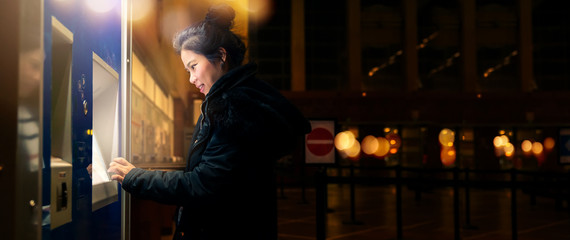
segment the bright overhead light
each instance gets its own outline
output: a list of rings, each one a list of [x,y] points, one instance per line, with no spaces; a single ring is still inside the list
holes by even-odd
[[[104,13],[109,11],[112,9],[113,9],[117,2],[120,2],[117,0],[88,0],[87,3],[88,6],[94,11],[100,13]]]

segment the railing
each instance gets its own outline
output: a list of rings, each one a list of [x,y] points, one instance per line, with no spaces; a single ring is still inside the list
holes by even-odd
[[[395,185],[396,193],[396,228],[398,240],[403,239],[402,212],[402,185],[416,186],[416,198],[420,198],[422,186],[453,187],[454,236],[455,240],[461,239],[460,228],[460,188],[464,188],[464,210],[465,222],[463,226],[467,228],[471,227],[470,214],[470,188],[502,188],[511,190],[511,234],[513,240],[517,240],[517,190],[522,189],[528,192],[531,198],[531,204],[535,203],[534,197],[538,194],[556,198],[560,201],[566,200],[570,204],[570,173],[526,171],[514,169],[500,170],[478,170],[454,168],[442,169],[415,168],[398,166],[384,167],[358,167],[352,166],[334,167],[341,169],[349,168],[350,176],[327,176],[325,167],[319,169],[315,174],[316,200],[316,230],[317,240],[326,240],[327,186],[332,183],[341,184],[350,184],[350,201],[351,221],[355,223],[355,197],[354,190],[356,184]],[[381,171],[394,172],[389,176],[375,176],[371,177],[355,176],[354,169],[370,171]],[[474,180],[470,177],[475,174],[483,175],[492,174],[498,174],[503,176],[503,180]],[[432,177],[424,178],[424,174],[444,173],[453,177],[436,178]],[[570,214],[570,205],[568,210]]]

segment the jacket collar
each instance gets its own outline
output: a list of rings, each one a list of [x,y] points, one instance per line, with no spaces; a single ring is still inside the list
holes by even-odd
[[[209,92],[206,96],[205,101],[220,93],[232,88],[248,79],[257,73],[257,65],[254,63],[248,63],[248,64],[232,69],[215,82]]]

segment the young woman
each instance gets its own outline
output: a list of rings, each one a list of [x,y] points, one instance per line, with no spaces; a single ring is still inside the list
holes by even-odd
[[[180,55],[183,65],[190,75],[189,82],[197,87],[205,96],[201,109],[202,113],[195,128],[185,171],[150,171],[137,168],[121,157],[112,162],[108,171],[114,173],[112,178],[122,183],[122,188],[135,197],[154,200],[162,203],[178,205],[177,224],[175,239],[254,239],[265,240],[277,238],[276,217],[276,193],[274,173],[275,161],[293,150],[297,140],[311,130],[310,124],[294,106],[290,103],[275,89],[255,77],[256,64],[242,65],[246,48],[241,39],[231,31],[235,14],[231,7],[223,5],[210,8],[204,20],[190,26],[177,34],[173,42],[174,48]]]

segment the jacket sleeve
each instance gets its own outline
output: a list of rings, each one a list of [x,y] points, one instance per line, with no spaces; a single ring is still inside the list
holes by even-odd
[[[125,177],[122,184],[123,189],[131,194],[135,197],[151,200],[166,204],[171,204],[182,205],[196,203],[206,203],[230,190],[230,186],[236,179],[235,177],[246,159],[246,149],[244,149],[243,138],[239,136],[232,136],[228,129],[221,129],[215,130],[202,156],[202,160],[193,170],[188,172],[176,171],[150,171],[137,168],[131,170]]]

